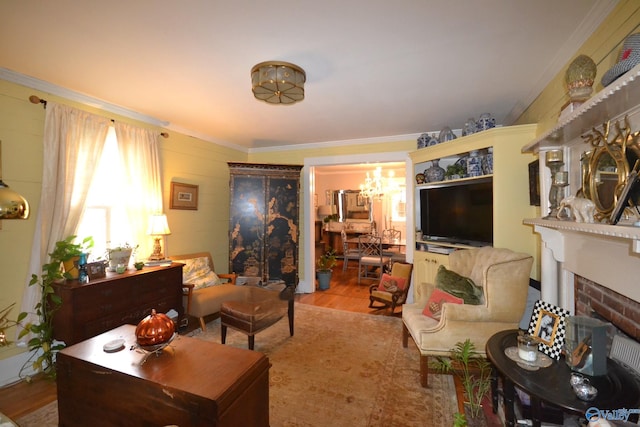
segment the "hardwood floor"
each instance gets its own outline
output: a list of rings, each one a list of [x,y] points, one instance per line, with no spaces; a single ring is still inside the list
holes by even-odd
[[[369,286],[375,282],[371,280],[363,280],[361,284],[357,284],[357,264],[352,260],[346,272],[342,271],[343,265],[340,259],[338,265],[334,268],[329,290],[317,291],[312,294],[298,294],[295,299],[299,303],[327,307],[340,310],[378,315],[389,315],[389,309],[369,309]],[[55,382],[37,375],[29,384],[25,381],[0,388],[0,411],[14,420],[57,399]],[[396,308],[395,316],[401,316],[401,309]]]

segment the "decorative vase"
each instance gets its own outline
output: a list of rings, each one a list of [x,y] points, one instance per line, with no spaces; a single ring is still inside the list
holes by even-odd
[[[495,118],[492,117],[490,113],[484,113],[482,114],[481,114],[477,122],[477,124],[476,128],[478,132],[490,129],[495,127]]]
[[[477,177],[483,175],[482,166],[482,159],[480,155],[478,150],[471,151],[467,160],[467,175],[470,177]]]
[[[424,184],[425,182],[425,175],[423,173],[420,173],[416,174],[416,183],[419,184]]]
[[[423,133],[418,137],[417,142],[417,149],[421,149],[427,147],[430,139],[431,138],[428,133]]]
[[[433,159],[430,167],[424,171],[425,178],[427,182],[436,182],[444,180],[445,170],[439,166],[439,159]]]
[[[493,148],[491,147],[489,148],[488,148],[486,153],[482,158],[482,170],[484,174],[492,174],[493,172]]]
[[[440,132],[438,139],[440,143],[441,143],[456,139],[455,135],[450,128],[451,127],[445,126]]]
[[[465,136],[470,135],[476,133],[477,129],[477,124],[474,118],[469,118],[465,123],[462,131],[462,135]]]
[[[595,62],[589,57],[585,55],[578,55],[569,66],[565,75],[565,80],[567,85],[569,96],[572,102],[577,102],[586,101],[590,96],[592,92],[592,88],[597,70]]]

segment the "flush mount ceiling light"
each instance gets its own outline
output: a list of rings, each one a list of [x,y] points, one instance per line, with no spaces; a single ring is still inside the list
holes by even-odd
[[[274,61],[267,61],[256,65],[251,69],[252,89],[255,97],[260,100],[273,104],[292,104],[304,100],[304,84],[306,80],[306,75],[303,69],[291,63]]]

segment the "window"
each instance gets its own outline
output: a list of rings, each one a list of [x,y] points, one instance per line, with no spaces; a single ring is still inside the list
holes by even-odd
[[[132,239],[134,235],[129,223],[125,207],[121,202],[123,193],[127,188],[124,179],[124,169],[119,156],[115,129],[111,127],[108,133],[104,148],[92,182],[89,191],[86,210],[81,217],[77,234],[81,237],[92,236],[95,243],[90,259],[104,258],[107,247],[128,243],[135,244]]]

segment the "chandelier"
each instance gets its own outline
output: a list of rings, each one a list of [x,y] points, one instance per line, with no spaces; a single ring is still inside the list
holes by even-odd
[[[298,66],[287,62],[268,61],[257,64],[251,69],[252,89],[255,98],[273,104],[292,104],[304,100],[304,84],[306,80],[306,75],[304,70]]]
[[[372,175],[368,172],[366,174],[366,178],[364,183],[360,185],[360,196],[370,199],[377,198],[381,198],[384,194],[383,185],[382,168],[377,166]]]

